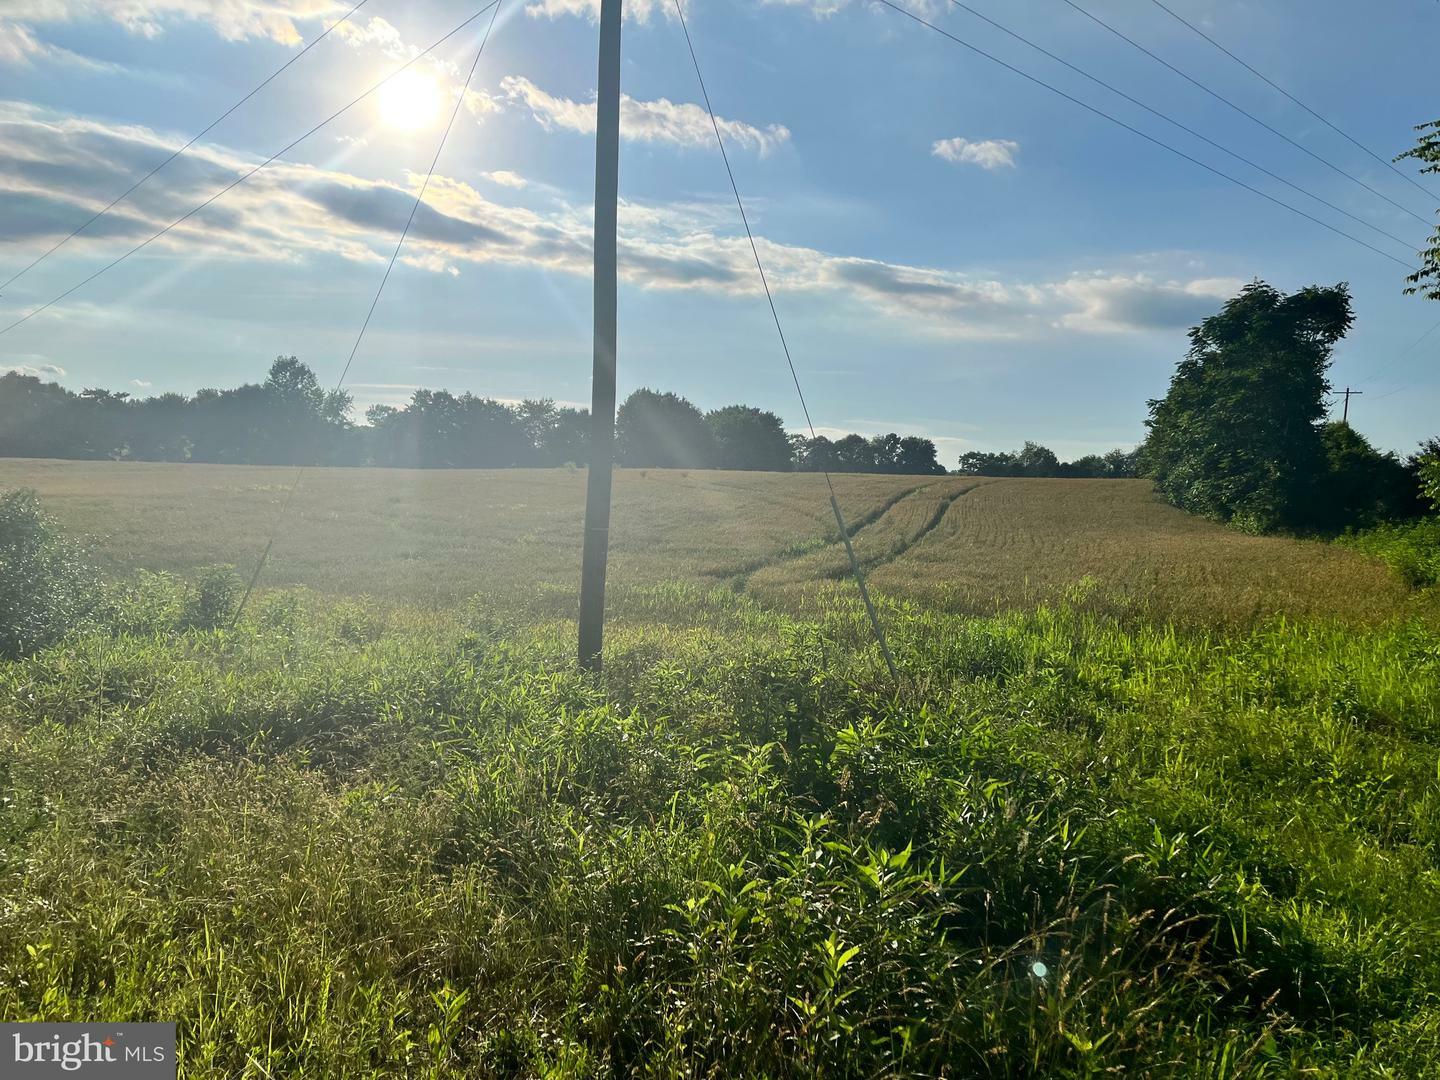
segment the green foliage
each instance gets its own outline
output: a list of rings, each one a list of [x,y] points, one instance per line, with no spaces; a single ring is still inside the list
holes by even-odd
[[[1332,422],[1321,427],[1321,439],[1325,455],[1326,468],[1315,499],[1314,521],[1318,524],[1334,528],[1358,525],[1369,525],[1388,520],[1415,516],[1418,506],[1415,480],[1395,453],[1381,453],[1345,422]]]
[[[243,585],[232,566],[216,565],[202,570],[185,604],[183,618],[183,624],[194,629],[210,630],[219,628],[231,622]]]
[[[1410,587],[1419,588],[1440,585],[1440,519],[1431,518],[1425,520],[1400,523],[1384,523],[1363,531],[1346,535],[1339,541],[1347,546],[1384,559]]]
[[[792,451],[781,418],[774,413],[742,405],[733,405],[704,414],[713,442],[713,462],[719,468],[782,471],[790,470]]]
[[[959,471],[962,475],[994,477],[1048,477],[1128,479],[1137,476],[1137,451],[1127,451],[1117,448],[1103,455],[1087,455],[1070,462],[1061,462],[1052,450],[1028,440],[1019,452],[996,452],[968,451],[959,457]]]
[[[1440,888],[1437,883],[1440,640],[1433,627],[1403,621],[1365,633],[1321,622],[1275,622],[1229,637],[1120,626],[1067,605],[1000,617],[961,618],[888,605],[885,614],[906,679],[893,689],[855,606],[834,607],[808,623],[767,612],[727,593],[672,586],[617,593],[605,677],[597,683],[571,667],[572,627],[479,603],[467,617],[397,610],[381,621],[304,596],[258,606],[232,636],[98,630],[0,670],[0,841],[0,1013],[13,1020],[178,1019],[184,1076],[393,1076],[1428,1075],[1440,1059]],[[178,581],[131,582],[131,599],[151,612],[174,610]]]
[[[1256,532],[1315,524],[1322,493],[1316,488],[1325,471],[1325,451],[1320,432],[1331,352],[1353,322],[1348,286],[1308,287],[1288,296],[1257,280],[1190,332],[1190,352],[1179,364],[1165,399],[1151,401],[1145,458],[1160,493],[1179,507]]]
[[[44,512],[34,491],[18,490],[0,495],[0,657],[19,657],[51,644],[84,619],[94,606],[97,578],[78,545],[63,535],[51,517]]]
[[[700,410],[687,400],[673,393],[639,389],[632,393],[618,408],[616,418],[616,458],[620,464],[633,467],[698,468],[708,467],[715,459],[716,453],[712,432]]]
[[[1419,293],[1432,300],[1440,300],[1440,227],[1432,235],[1426,248],[1420,252],[1421,264],[1415,273],[1407,276],[1408,287],[1404,290],[1407,295]],[[1425,174],[1440,173],[1440,120],[1418,125],[1416,129],[1421,133],[1414,147],[1400,155],[1396,160],[1411,159],[1423,163],[1420,173]]]
[[[1418,457],[1416,464],[1416,473],[1424,495],[1432,504],[1436,511],[1440,513],[1440,453],[1431,453]]]

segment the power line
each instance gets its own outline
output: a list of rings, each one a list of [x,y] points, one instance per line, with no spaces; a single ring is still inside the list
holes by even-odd
[[[440,159],[499,14],[501,0],[491,5],[493,12],[450,117],[441,136],[424,181],[418,191],[407,220],[394,249],[348,357],[332,393],[338,393],[343,385],[364,338],[433,178]],[[271,534],[232,619],[232,626],[237,623],[257,583],[279,533],[293,499],[308,466],[301,465],[282,505]]]
[[[1437,322],[1416,339],[1408,346],[1380,368],[1361,381],[1359,385],[1368,385],[1380,379],[1388,372],[1394,369],[1399,365],[1418,347],[1440,328],[1440,322]],[[1374,400],[1379,400],[1407,388],[1405,384],[1396,389],[1381,395]]]
[[[761,258],[708,92],[680,0],[673,0],[702,95],[712,126],[752,254],[786,361],[812,440],[818,438]],[[885,634],[870,596],[863,572],[854,551],[847,524],[842,513],[829,470],[821,468],[829,493],[830,504],[871,625],[893,681],[898,683],[898,671]]]
[[[1215,175],[1361,246],[1413,272],[1414,266],[1331,224],[1211,165],[1087,102],[1003,60],[912,12],[890,0],[875,0],[892,10],[1005,69],[1138,136]]]
[[[501,0],[493,0],[477,11],[445,35],[328,117],[186,213],[67,290],[0,329],[2,336],[64,300],[105,273],[122,263],[194,216],[339,117],[409,68],[498,4]]]
[[[105,215],[188,150],[197,142],[297,62],[369,2],[369,0],[360,0],[343,17],[329,26],[299,52],[223,113],[157,165],[111,202],[19,271],[0,284],[0,292],[38,266]]]
[[[1081,6],[1074,0],[1061,0],[1067,5],[1179,76],[1232,109],[1340,175],[1345,177],[1395,208],[1428,226],[1432,224],[1430,220],[1410,210],[1351,173],[1311,150],[1163,58]]]
[[[1435,194],[1421,184],[1416,179],[1397,168],[1394,163],[1362,143],[1231,51],[1219,42],[1159,0],[1151,0],[1161,9],[1295,104],[1389,169],[1430,199],[1435,199]]]
[[[1171,116],[1149,105],[1117,87],[1070,62],[959,0],[949,0],[957,7],[1116,95],[1252,168],[1289,187],[1326,207],[1387,238],[1410,250],[1412,243],[1327,200],[1203,134]]]

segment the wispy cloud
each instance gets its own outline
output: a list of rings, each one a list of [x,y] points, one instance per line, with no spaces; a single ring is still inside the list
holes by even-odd
[[[755,238],[775,291],[844,298],[847,309],[894,320],[907,336],[995,340],[1075,332],[1108,334],[1184,327],[1238,288],[1239,282],[1198,277],[1084,272],[1048,281],[1021,281],[948,269],[895,263],[771,241],[761,234]],[[179,254],[290,262],[325,254],[377,264],[410,213],[419,176],[399,185],[337,171],[277,162],[153,246]],[[152,161],[175,143],[147,129],[111,125],[13,104],[0,106],[0,239],[42,246],[109,201],[141,163]],[[465,182],[439,174],[412,228],[407,263],[426,272],[454,273],[474,264],[526,267],[584,276],[591,272],[591,208],[558,202],[544,213],[495,201]],[[624,203],[620,214],[621,272],[628,283],[648,290],[708,290],[720,295],[753,296],[758,287],[747,241],[719,202],[678,204]],[[177,161],[163,195],[142,188],[123,211],[107,215],[76,246],[109,250],[147,237],[176,216],[176,207],[199,202],[249,168],[251,159],[208,145]]]
[[[228,39],[267,38],[285,44],[295,44],[302,38],[297,23],[339,17],[350,5],[333,0],[0,0],[0,16],[32,24],[89,20],[104,20],[117,23],[134,33],[149,37],[160,36],[171,22],[203,22],[213,26],[220,35]]]
[[[621,133],[624,138],[645,142],[660,142],[687,147],[714,147],[714,134],[708,112],[694,103],[676,103],[664,98],[648,101],[637,100],[626,95],[621,99]],[[596,108],[594,102],[581,102],[548,93],[523,76],[508,76],[500,82],[504,100],[526,107],[538,123],[547,130],[563,130],[591,135],[596,129]],[[791,134],[784,125],[770,124],[762,128],[737,120],[716,118],[726,143],[754,150],[764,156],[788,142]]]
[[[522,189],[528,186],[528,181],[517,173],[507,170],[494,170],[483,174],[485,178],[492,182],[511,189]]]
[[[533,17],[554,18],[577,16],[598,21],[601,0],[533,0],[526,6],[526,13]],[[668,18],[674,18],[673,0],[626,0],[623,9],[624,19],[640,23],[647,23],[657,12]]]
[[[1020,151],[1020,143],[1006,139],[993,139],[973,141],[958,137],[935,141],[932,146],[932,154],[944,160],[957,163],[976,165],[986,170],[1015,167],[1015,155]]]

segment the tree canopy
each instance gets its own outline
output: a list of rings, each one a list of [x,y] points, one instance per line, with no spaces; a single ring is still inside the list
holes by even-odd
[[[1166,397],[1150,402],[1144,460],[1161,493],[1179,507],[1256,531],[1316,524],[1319,481],[1327,461],[1321,430],[1329,387],[1327,372],[1334,347],[1354,322],[1347,285],[1306,287],[1288,296],[1257,280],[1190,332],[1191,348],[1178,366]]]

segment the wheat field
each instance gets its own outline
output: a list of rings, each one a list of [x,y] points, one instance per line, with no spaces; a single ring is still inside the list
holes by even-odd
[[[272,531],[278,536],[261,585],[307,587],[323,593],[446,605],[478,593],[524,599],[541,592],[561,601],[577,588],[585,477],[582,470],[423,471],[362,469],[308,469],[283,521],[278,513],[297,471],[289,468],[15,460],[0,460],[0,490],[33,487],[65,526],[87,536],[106,569],[190,571],[217,563],[252,568]],[[877,594],[969,614],[1028,607],[1083,589],[1115,606],[1174,621],[1245,622],[1271,615],[1329,615],[1367,621],[1397,613],[1415,601],[1380,561],[1332,545],[1295,539],[1247,536],[1167,507],[1144,481],[992,479],[848,474],[833,478],[857,551]],[[619,589],[671,581],[722,585],[792,609],[852,587],[821,475],[715,471],[621,470],[616,474],[610,580]]]

